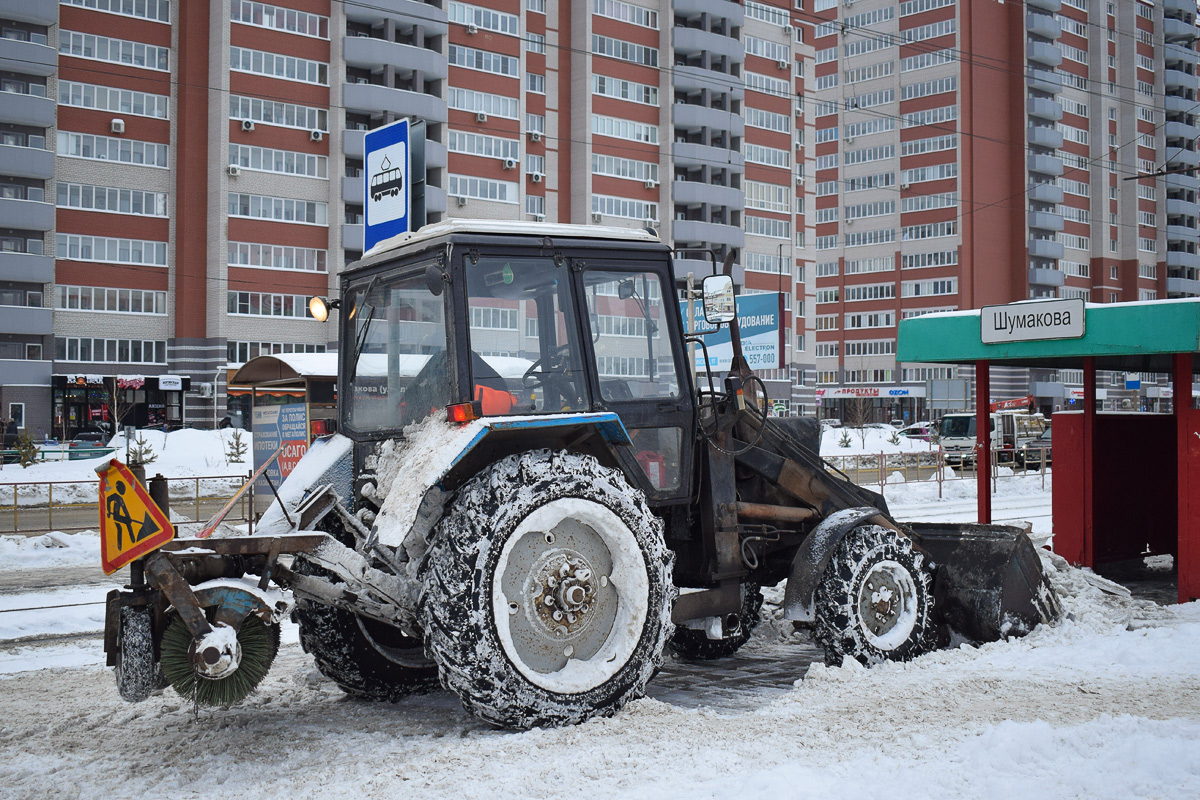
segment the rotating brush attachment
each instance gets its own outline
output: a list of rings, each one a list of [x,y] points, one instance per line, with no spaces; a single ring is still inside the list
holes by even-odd
[[[191,634],[178,614],[172,612],[160,645],[160,661],[163,675],[181,697],[193,700],[197,705],[216,706],[229,706],[239,702],[251,693],[266,675],[279,649],[280,629],[278,625],[264,623],[252,614],[246,618],[236,635],[241,652],[240,664],[231,674],[219,679],[211,679],[198,673],[193,659]]]

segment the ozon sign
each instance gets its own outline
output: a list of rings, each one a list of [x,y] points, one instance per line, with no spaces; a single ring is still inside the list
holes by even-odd
[[[1080,338],[1085,335],[1085,305],[1082,299],[1053,300],[1024,302],[995,306],[984,306],[981,310],[981,339],[984,344],[992,344],[1027,341]]]

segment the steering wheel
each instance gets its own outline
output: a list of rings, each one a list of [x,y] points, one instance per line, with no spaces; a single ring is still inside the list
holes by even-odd
[[[538,384],[544,383],[546,378],[555,375],[562,375],[565,364],[563,358],[569,349],[570,344],[565,344],[555,348],[540,358],[533,362],[523,375],[522,384],[527,388],[532,388]],[[545,369],[538,369],[544,365]]]

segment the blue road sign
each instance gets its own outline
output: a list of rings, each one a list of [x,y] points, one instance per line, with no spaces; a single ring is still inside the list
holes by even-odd
[[[364,201],[364,253],[382,240],[411,231],[412,184],[411,177],[411,153],[408,119],[402,119],[383,127],[368,131],[365,135]]]

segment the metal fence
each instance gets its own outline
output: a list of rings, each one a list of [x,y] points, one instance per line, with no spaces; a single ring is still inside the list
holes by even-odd
[[[0,534],[22,533],[26,534],[63,531],[98,530],[101,506],[97,480],[84,481],[50,481],[0,482]],[[207,520],[242,487],[249,477],[249,473],[237,475],[167,478],[172,521],[180,522],[199,522]],[[247,492],[232,510],[225,521],[248,522],[251,508],[251,495]]]
[[[824,461],[838,470],[858,486],[878,486],[880,492],[897,475],[902,476],[904,482],[937,482],[940,498],[944,482],[976,478],[976,466],[971,460],[964,464],[962,455],[939,448],[927,451],[847,455],[843,456],[825,456]],[[994,451],[991,463],[991,477],[994,488],[997,481],[1024,475],[1039,475],[1044,490],[1046,476],[1051,466],[1050,448],[1029,447],[1021,450],[1019,454],[1011,451]],[[1004,464],[998,457],[1007,453]]]

